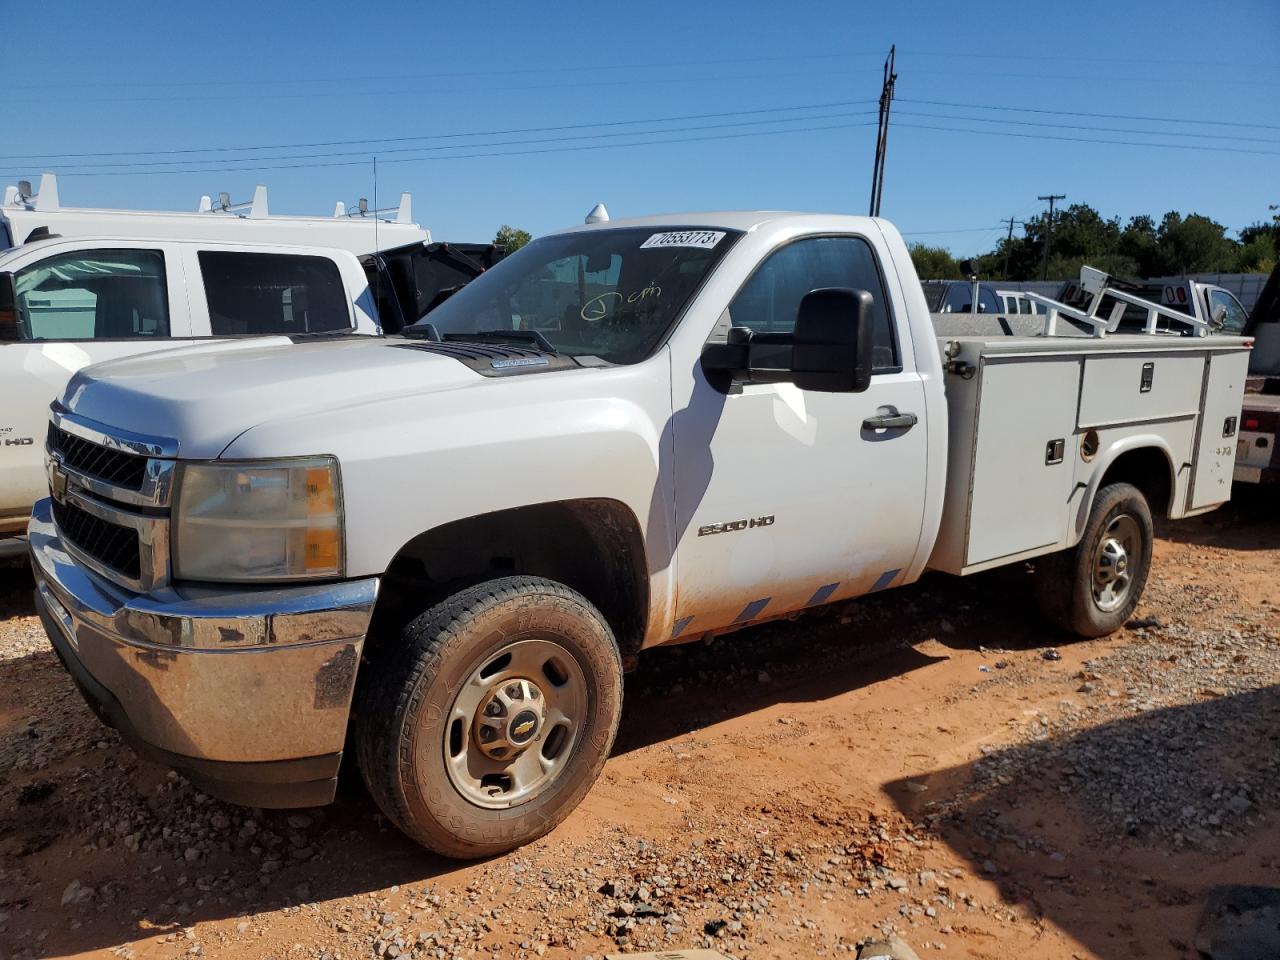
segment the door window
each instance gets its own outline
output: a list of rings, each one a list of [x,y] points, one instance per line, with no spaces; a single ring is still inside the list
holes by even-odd
[[[1222,332],[1229,334],[1238,334],[1243,332],[1248,320],[1248,315],[1237,299],[1231,294],[1224,290],[1210,290],[1209,297],[1210,318],[1220,305],[1226,310],[1223,320]]]
[[[170,335],[164,254],[157,250],[103,249],[54,255],[20,270],[15,277],[15,303],[19,327],[24,340],[69,340],[163,338]]]
[[[811,290],[830,287],[850,288],[868,291],[872,297],[873,337],[873,371],[890,372],[900,369],[900,362],[885,290],[873,251],[865,240],[855,237],[815,237],[792,242],[771,254],[759,267],[734,298],[729,309],[732,325],[747,327],[758,333],[788,333],[793,331],[801,299]]]
[[[205,287],[212,334],[216,336],[256,335],[292,335],[349,330],[352,325],[347,295],[337,264],[327,257],[214,251],[200,251],[198,257]]]

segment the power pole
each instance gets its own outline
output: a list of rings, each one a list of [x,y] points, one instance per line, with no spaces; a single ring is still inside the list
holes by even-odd
[[[1008,229],[1004,267],[1004,279],[1008,281],[1009,277],[1010,256],[1011,252],[1012,233],[1015,221],[1015,217],[1011,216],[1008,220]]]
[[[1047,234],[1042,272],[1042,280],[1047,280],[1048,267],[1053,234],[1054,214],[1054,205],[1056,200],[1065,199],[1065,195],[1044,195],[1038,196],[1038,200],[1047,200],[1049,204]]]
[[[896,45],[891,45],[890,52],[884,64],[884,76],[879,104],[879,118],[869,215],[879,217],[881,205],[891,103],[894,95],[894,89],[897,76],[895,71]]]

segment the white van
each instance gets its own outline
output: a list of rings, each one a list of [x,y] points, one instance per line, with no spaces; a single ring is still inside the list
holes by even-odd
[[[45,485],[43,452],[49,405],[76,371],[93,363],[215,339],[270,336],[305,337],[395,332],[500,258],[502,251],[489,245],[432,243],[430,232],[412,221],[410,194],[403,194],[395,210],[369,210],[362,200],[350,216],[339,203],[332,217],[270,216],[266,188],[259,185],[252,202],[233,205],[224,193],[216,203],[203,196],[195,213],[63,207],[55,174],[44,174],[37,194],[26,181],[6,188],[0,210],[0,556],[21,554],[25,548],[19,537]]]
[[[343,249],[361,255],[414,243],[431,243],[431,233],[412,220],[412,195],[403,193],[395,210],[370,210],[362,199],[350,213],[340,201],[330,217],[270,215],[267,188],[259,184],[251,201],[233,204],[225,192],[214,202],[208,195],[200,197],[196,211],[164,211],[67,207],[60,203],[57,175],[47,171],[40,179],[38,193],[27,180],[6,187],[0,209],[0,250],[48,237],[107,236],[155,239],[198,239],[264,243],[300,244]]]
[[[83,238],[39,240],[0,254],[0,556],[21,549],[4,541],[23,532],[32,506],[46,486],[42,456],[49,405],[76,371],[92,363],[213,339],[277,335],[290,337],[381,333],[373,295],[360,260],[350,251],[310,246],[209,241]]]

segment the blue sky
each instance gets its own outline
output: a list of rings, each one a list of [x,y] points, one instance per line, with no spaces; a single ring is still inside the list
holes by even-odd
[[[415,216],[440,239],[487,240],[504,221],[539,234],[578,221],[599,200],[617,217],[677,210],[754,208],[866,213],[882,61],[890,43],[898,44],[898,85],[882,212],[912,238],[974,253],[995,243],[1001,218],[1037,213],[1039,194],[1058,193],[1116,215],[1200,212],[1239,230],[1280,201],[1279,1],[1038,3],[684,2],[620,3],[228,3],[51,2],[8,15],[3,43],[11,102],[0,168],[6,181],[57,169],[63,204],[191,209],[202,192],[248,199],[256,182],[268,184],[273,213],[324,213],[373,191],[371,155],[379,154],[378,195],[384,206],[406,189],[414,194]],[[1045,136],[1213,147],[1205,150],[1034,139]],[[291,145],[492,132],[484,136],[302,147]],[[1214,121],[1197,123],[1087,117],[1083,113]],[[280,148],[171,155],[159,151],[270,146]],[[1013,112],[991,106],[1072,113]],[[635,146],[637,140],[684,141]]]

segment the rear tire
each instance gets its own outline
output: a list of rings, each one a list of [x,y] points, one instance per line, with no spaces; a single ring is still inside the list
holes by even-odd
[[[385,647],[358,694],[355,736],[358,761],[368,790],[384,814],[415,841],[445,856],[467,859],[500,854],[538,838],[558,825],[581,801],[599,775],[612,746],[621,713],[622,673],[620,653],[607,622],[591,603],[567,586],[541,578],[517,576],[497,579],[466,588],[430,608],[403,628],[400,645]]]
[[[1037,559],[1036,596],[1043,613],[1056,627],[1083,637],[1100,637],[1115,631],[1130,619],[1141,597],[1150,569],[1154,532],[1149,506],[1140,490],[1127,483],[1113,483],[1098,491],[1082,537],[1077,547]]]

